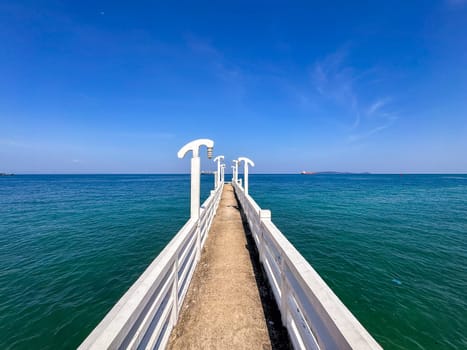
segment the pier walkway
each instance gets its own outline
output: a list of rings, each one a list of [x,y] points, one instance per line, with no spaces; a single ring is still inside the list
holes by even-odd
[[[248,193],[248,166],[255,166],[249,158],[241,157],[234,161],[232,182],[228,184],[224,181],[225,164],[219,164],[224,156],[216,156],[218,170],[215,174],[214,188],[207,199],[200,206],[200,167],[199,146],[207,146],[208,158],[212,156],[213,140],[197,139],[183,146],[177,154],[182,159],[188,151],[194,153],[191,162],[191,191],[190,218],[136,281],[107,314],[80,346],[79,350],[124,349],[211,349],[307,349],[378,350],[383,349],[339,299],[314,269],[271,220],[271,211],[260,207]],[[243,179],[238,179],[238,165],[244,163]]]
[[[203,251],[181,311],[180,317],[169,341],[169,349],[266,349],[271,348],[271,343],[268,333],[268,327],[263,311],[262,305],[248,248],[246,236],[241,216],[232,186],[227,183],[224,187],[218,210],[213,222]]]

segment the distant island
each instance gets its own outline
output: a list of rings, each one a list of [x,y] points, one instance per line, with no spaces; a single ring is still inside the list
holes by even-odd
[[[12,176],[15,174],[9,173],[0,173],[0,176]]]
[[[362,173],[346,172],[329,171],[313,172],[305,171],[301,171],[300,174],[303,175],[317,175],[321,174],[334,175],[338,174],[340,175],[345,174],[343,175],[356,174],[361,174],[359,175],[366,174],[364,175],[372,174],[369,172],[360,172]]]

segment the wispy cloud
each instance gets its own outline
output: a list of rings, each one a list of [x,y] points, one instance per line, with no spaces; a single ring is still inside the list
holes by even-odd
[[[350,54],[349,46],[346,46],[314,63],[312,71],[312,84],[320,96],[338,106],[345,111],[345,114],[353,118],[347,121],[347,127],[350,134],[347,139],[352,142],[364,139],[380,132],[390,127],[397,118],[397,114],[391,111],[392,98],[388,96],[382,96],[369,101],[369,98],[361,92],[359,88],[369,76],[373,82],[375,78],[375,69],[358,70],[348,63]]]
[[[312,82],[315,88],[322,97],[329,99],[348,110],[353,116],[352,128],[356,128],[360,125],[361,117],[359,106],[359,100],[353,83],[358,79],[358,76],[353,68],[344,63],[348,54],[348,48],[343,48],[327,56],[323,59],[316,62],[313,69],[312,76]]]
[[[393,120],[389,120],[384,124],[373,128],[367,131],[359,133],[356,133],[349,135],[348,139],[350,142],[354,142],[362,140],[367,138],[384,130],[388,128],[392,124]]]
[[[380,98],[373,102],[368,108],[366,112],[367,115],[371,116],[380,111],[383,107],[389,103],[391,99],[387,97],[383,98]]]
[[[225,55],[211,43],[208,39],[197,36],[193,34],[188,34],[186,37],[186,42],[189,49],[195,54],[203,57],[205,63],[209,65],[214,71],[218,78],[222,79],[225,82],[240,88],[243,88],[244,76],[242,69],[238,65],[233,63],[225,57]]]

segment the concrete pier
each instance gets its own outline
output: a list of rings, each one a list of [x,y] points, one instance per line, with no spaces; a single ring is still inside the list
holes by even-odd
[[[273,347],[274,340],[270,339],[271,326],[274,322],[266,319],[254,269],[251,259],[249,247],[241,216],[232,186],[225,184],[218,210],[192,281],[177,324],[172,332],[169,342],[169,349],[269,349]]]
[[[273,349],[382,349],[379,345],[338,298],[320,276],[271,220],[271,211],[262,209],[248,193],[248,165],[255,166],[250,159],[241,156],[236,162],[232,184],[224,184],[224,164],[220,164],[221,176],[216,178],[214,189],[201,207],[199,206],[200,174],[199,146],[207,146],[209,159],[212,155],[213,140],[199,139],[186,144],[177,154],[182,159],[189,151],[193,152],[191,163],[191,217],[130,288],[84,341],[79,350],[124,349]],[[244,188],[238,177],[238,163],[244,161]]]

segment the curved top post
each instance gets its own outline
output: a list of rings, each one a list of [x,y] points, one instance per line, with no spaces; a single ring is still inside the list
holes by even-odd
[[[216,157],[212,160],[215,162],[219,161],[220,162],[222,160],[224,160],[224,156],[222,155],[220,155]]]
[[[238,160],[238,162],[242,162],[242,161],[246,164],[248,164],[254,167],[255,166],[254,162],[250,159],[246,157],[239,157]]]
[[[239,157],[238,160],[240,162],[244,161],[244,192],[247,196],[248,194],[248,165],[255,166],[253,161],[251,159],[244,157]]]
[[[234,166],[233,165],[234,171],[234,177],[235,181],[237,180],[237,176],[236,173],[238,170],[238,165],[239,161],[237,160],[233,160]]]
[[[199,139],[192,141],[183,146],[178,152],[177,155],[179,159],[184,158],[186,154],[190,151],[194,152],[193,153],[193,157],[199,157],[199,150],[200,146],[206,146],[208,149],[208,158],[212,158],[209,156],[211,152],[211,157],[212,155],[212,149],[214,145],[214,141],[213,141],[209,139]]]
[[[186,144],[179,150],[177,154],[178,158],[184,158],[189,151],[193,151],[193,156],[191,160],[191,185],[190,214],[192,219],[199,219],[200,207],[200,174],[201,160],[199,156],[199,148],[202,146],[206,146],[209,160],[212,156],[212,152],[214,144],[213,140],[207,139],[197,139]]]
[[[221,162],[224,158],[224,156],[222,155],[218,155],[220,156],[215,157],[213,161],[216,162],[217,162],[217,170],[216,179],[215,184],[216,182],[216,188],[218,187],[221,181],[221,176],[222,178],[221,171]]]

